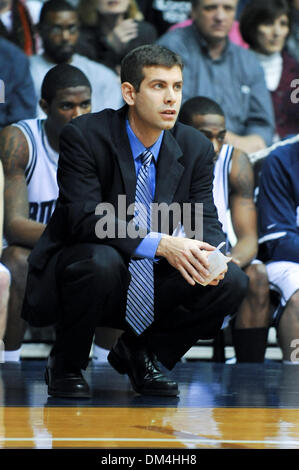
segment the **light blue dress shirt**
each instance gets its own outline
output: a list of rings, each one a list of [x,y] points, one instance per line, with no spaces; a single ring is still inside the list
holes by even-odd
[[[150,232],[139,244],[135,251],[136,256],[144,258],[155,259],[155,254],[159,243],[163,234],[155,232]],[[130,125],[128,119],[126,122],[126,128],[131,148],[135,166],[136,172],[136,178],[142,165],[141,160],[139,157],[147,148],[141,143],[134,133]],[[160,149],[162,142],[164,131],[162,131],[158,139],[152,146],[148,148],[153,155],[155,162],[153,161],[151,162],[149,170],[149,174],[151,190],[153,198],[155,194],[156,178],[156,167],[155,163],[157,163]]]

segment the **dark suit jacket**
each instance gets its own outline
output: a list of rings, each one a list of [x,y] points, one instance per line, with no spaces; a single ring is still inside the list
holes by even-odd
[[[59,313],[59,303],[55,281],[55,266],[57,257],[63,246],[80,243],[105,243],[115,247],[128,263],[140,241],[140,238],[113,238],[99,239],[95,232],[96,223],[101,219],[94,211],[99,203],[109,203],[117,207],[119,194],[126,195],[127,207],[135,202],[136,173],[125,125],[127,106],[117,111],[108,109],[101,112],[82,116],[67,124],[61,135],[58,171],[59,197],[55,211],[44,233],[29,257],[29,272],[23,313],[23,317],[32,324],[39,326],[55,322]],[[210,141],[194,128],[177,123],[172,131],[165,131],[158,160],[156,172],[156,189],[154,202],[161,203],[203,203],[203,239],[215,246],[225,239],[218,218],[212,195],[214,151]],[[132,216],[128,216],[126,220],[116,219],[116,228],[120,225],[126,227]],[[158,269],[162,269],[167,260],[162,260]],[[175,227],[169,226],[170,235]]]

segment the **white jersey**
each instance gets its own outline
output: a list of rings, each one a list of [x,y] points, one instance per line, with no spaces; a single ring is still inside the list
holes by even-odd
[[[31,119],[17,122],[13,125],[19,128],[23,133],[27,141],[29,149],[29,156],[28,163],[25,170],[25,175],[28,192],[29,210],[29,218],[41,223],[47,224],[54,210],[58,196],[57,173],[58,158],[59,154],[50,147],[44,127],[45,120],[39,119]]]
[[[213,190],[214,202],[216,206],[218,213],[218,218],[222,224],[224,233],[228,234],[229,230],[228,223],[229,197],[229,175],[231,167],[231,160],[234,147],[224,144],[222,147],[217,160],[214,167],[214,177]]]

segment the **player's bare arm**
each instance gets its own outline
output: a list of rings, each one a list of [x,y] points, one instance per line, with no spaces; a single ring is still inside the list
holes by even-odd
[[[25,171],[29,156],[29,151],[27,141],[21,130],[14,126],[8,126],[1,131],[0,136],[0,149],[5,181],[4,192],[4,233],[10,245],[15,244],[29,247],[33,247],[44,229],[44,225],[29,219],[29,209],[27,187],[25,177]]]
[[[243,152],[250,153],[258,151],[264,149],[266,146],[265,142],[262,137],[256,134],[253,134],[245,136],[241,136],[234,133],[230,131],[227,131],[226,136],[226,143],[235,147],[242,150]]]
[[[233,258],[238,261],[241,267],[245,266],[256,256],[257,248],[257,221],[255,204],[253,200],[254,180],[254,175],[252,167],[247,155],[240,151],[235,149],[232,158],[232,167],[230,175],[230,187],[231,191],[230,200],[231,214],[233,227],[237,238],[237,242],[232,251]]]

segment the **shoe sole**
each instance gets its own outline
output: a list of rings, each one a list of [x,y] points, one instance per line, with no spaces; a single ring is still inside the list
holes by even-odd
[[[150,390],[140,389],[135,383],[134,379],[128,371],[123,365],[123,364],[119,359],[119,357],[115,354],[113,350],[111,350],[107,358],[110,364],[115,370],[121,374],[127,374],[130,379],[133,388],[136,393],[149,396],[178,396],[180,392],[178,389],[174,390],[168,390],[162,389]]]
[[[56,390],[51,389],[49,385],[49,374],[48,369],[46,369],[45,374],[45,380],[46,384],[48,387],[48,395],[55,397],[68,398],[91,398],[91,394],[86,392],[59,392]]]

